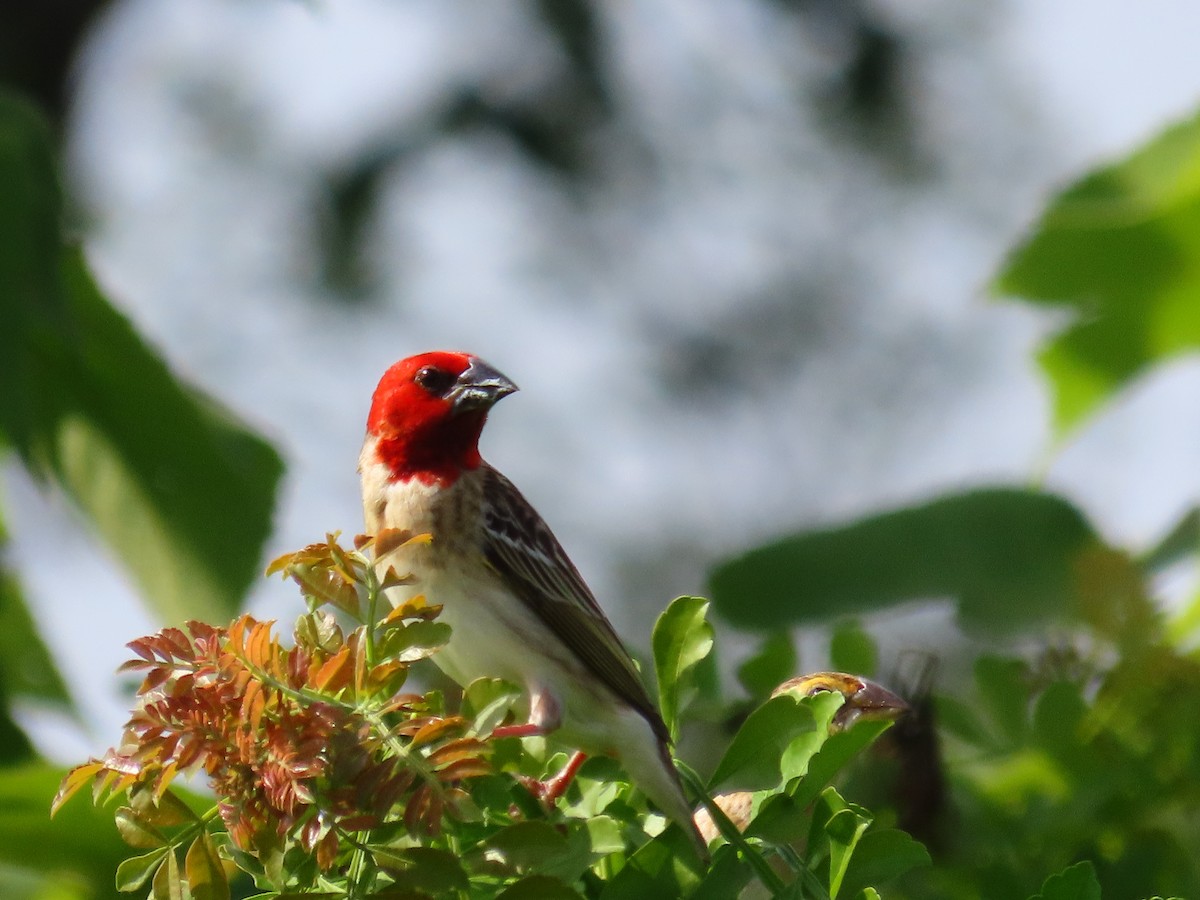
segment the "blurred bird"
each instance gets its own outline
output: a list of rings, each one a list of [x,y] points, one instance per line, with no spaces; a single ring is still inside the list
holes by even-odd
[[[477,443],[490,408],[518,387],[476,356],[455,352],[428,352],[402,360],[386,370],[374,394],[359,464],[367,531],[374,534],[390,529],[433,536],[429,544],[403,546],[383,553],[379,563],[413,575],[413,584],[390,588],[389,601],[396,605],[419,593],[442,608],[441,619],[453,628],[449,642],[432,658],[453,679],[464,687],[477,677],[498,677],[523,687],[529,695],[529,722],[497,728],[493,735],[521,737],[553,733],[578,751],[560,774],[537,789],[550,802],[565,790],[587,753],[616,756],[634,783],[666,814],[686,830],[702,858],[706,853],[668,749],[668,732],[631,659],[583,579],[541,517],[507,478],[482,460]]]

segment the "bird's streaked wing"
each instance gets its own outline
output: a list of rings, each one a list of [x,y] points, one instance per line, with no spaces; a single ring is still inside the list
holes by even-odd
[[[638,674],[634,664],[580,574],[539,514],[504,475],[485,465],[483,494],[484,550],[486,558],[505,583],[602,682],[644,716],[664,742],[668,733]]]

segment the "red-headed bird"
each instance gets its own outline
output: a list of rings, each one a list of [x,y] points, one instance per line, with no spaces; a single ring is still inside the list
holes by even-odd
[[[413,584],[389,589],[389,600],[395,605],[418,593],[442,608],[441,619],[452,627],[451,639],[432,659],[463,687],[478,677],[499,677],[523,687],[529,695],[529,723],[496,729],[497,735],[526,736],[552,732],[579,751],[561,775],[543,787],[551,800],[564,789],[586,753],[617,756],[633,782],[705,852],[668,749],[668,732],[631,659],[581,576],[539,514],[506,477],[482,460],[477,443],[489,410],[497,401],[518,389],[508,378],[473,355],[455,352],[428,352],[399,361],[385,372],[374,394],[359,465],[368,533],[391,529],[433,536],[429,544],[411,544],[387,553],[379,563],[414,576]]]

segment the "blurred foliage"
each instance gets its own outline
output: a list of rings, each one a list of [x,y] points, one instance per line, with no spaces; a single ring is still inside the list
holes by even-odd
[[[716,567],[709,581],[715,607],[726,620],[743,627],[767,628],[796,623],[811,623],[920,599],[945,596],[956,600],[961,624],[974,632],[1018,632],[1040,628],[1048,621],[1065,621],[1079,616],[1077,563],[1099,540],[1084,515],[1066,500],[1033,490],[994,488],[950,495],[922,505],[875,515],[845,526],[793,535]]]
[[[80,251],[64,239],[55,136],[44,110],[0,83],[0,320],[0,451],[11,451],[34,478],[66,494],[125,566],[156,616],[175,621],[191,615],[226,616],[236,609],[254,577],[271,518],[282,462],[276,452],[210,399],[178,381],[94,284]],[[66,687],[35,628],[8,553],[0,561],[0,766],[0,862],[0,895],[7,897],[110,897],[114,841],[97,832],[95,815],[74,812],[51,830],[43,808],[61,774],[40,766],[12,711],[17,704],[50,705],[72,713]],[[16,72],[32,43],[19,55],[6,55],[0,77],[13,79],[57,115],[63,58],[43,59],[44,69]],[[0,14],[0,21],[44,18],[44,28],[74,38],[97,4],[60,5],[58,19],[41,10],[24,19],[21,3]],[[86,594],[85,585],[63,585],[63,593]],[[13,40],[17,33],[3,32],[0,45]]]
[[[79,251],[64,248],[59,222],[61,214],[53,149],[48,129],[34,107],[0,93],[0,313],[6,324],[0,335],[0,430],[33,476],[54,481],[80,507],[134,576],[148,601],[168,621],[196,613],[212,617],[233,611],[254,577],[262,544],[268,533],[282,462],[275,451],[212,401],[177,380],[94,285]]]
[[[715,609],[733,624],[764,630],[770,643],[792,623],[834,624],[832,657],[866,668],[874,662],[864,645],[865,630],[843,618],[925,600],[951,598],[973,645],[946,634],[948,659],[975,658],[971,671],[942,671],[931,657],[911,686],[911,712],[878,744],[879,757],[852,786],[884,821],[895,821],[920,836],[932,853],[933,866],[912,870],[887,892],[891,898],[1066,898],[1200,896],[1200,784],[1200,741],[1194,724],[1200,714],[1200,596],[1168,614],[1155,594],[1156,576],[1168,567],[1197,563],[1200,533],[1193,508],[1155,546],[1140,554],[1109,544],[1070,501],[1031,489],[974,489],[833,528],[794,534],[714,568],[711,584]],[[1011,257],[996,289],[1071,309],[1077,318],[1042,354],[1055,391],[1059,431],[1077,427],[1134,376],[1200,344],[1200,269],[1200,117],[1165,132],[1129,159],[1089,175],[1052,204],[1032,237]]]
[[[1045,346],[1039,359],[1054,389],[1055,424],[1061,433],[1076,427],[1111,396],[1153,365],[1200,348],[1200,164],[1200,118],[1200,113],[1164,132],[1131,157],[1088,174],[1059,197],[1046,210],[1031,236],[1017,248],[994,283],[995,292],[1070,313],[1070,325]]]

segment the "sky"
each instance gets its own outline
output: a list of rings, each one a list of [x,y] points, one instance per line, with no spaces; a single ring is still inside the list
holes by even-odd
[[[1140,382],[1066,447],[1051,447],[1046,393],[1030,354],[1055,324],[1022,307],[986,299],[987,280],[1048,198],[1087,169],[1128,150],[1200,102],[1193,1],[1141,3],[1136,18],[1117,0],[1016,0],[984,10],[933,0],[873,4],[912,40],[917,153],[938,190],[897,183],[885,164],[823,138],[791,93],[798,78],[818,79],[837,50],[806,31],[783,29],[755,3],[622,2],[604,20],[616,92],[641,141],[606,145],[602,192],[581,199],[498,139],[475,135],[433,146],[387,178],[367,251],[379,275],[378,297],[362,304],[330,302],[314,281],[314,176],[419,119],[439,95],[472,78],[516,96],[554,75],[560,63],[518,3],[124,0],[98,26],[82,59],[70,145],[70,184],[89,216],[87,254],[110,295],[181,374],[222,399],[279,446],[290,466],[266,559],[337,529],[354,534],[361,520],[355,464],[371,389],[393,360],[433,346],[474,349],[523,387],[492,414],[483,450],[541,509],[632,645],[645,647],[652,616],[676,593],[703,592],[706,567],[761,540],[974,484],[1044,482],[1080,503],[1109,538],[1136,548],[1153,542],[1200,493],[1200,417],[1180,416],[1200,390],[1200,364],[1185,359]],[[154,629],[123,577],[61,499],[39,493],[11,468],[5,479],[16,557],[33,561],[21,574],[36,614],[88,716],[89,731],[53,748],[68,760],[114,738],[128,701],[108,675],[124,658],[123,641]],[[288,619],[295,597],[280,582],[263,583],[250,600],[255,613]],[[898,639],[919,642],[930,622],[917,615]]]

